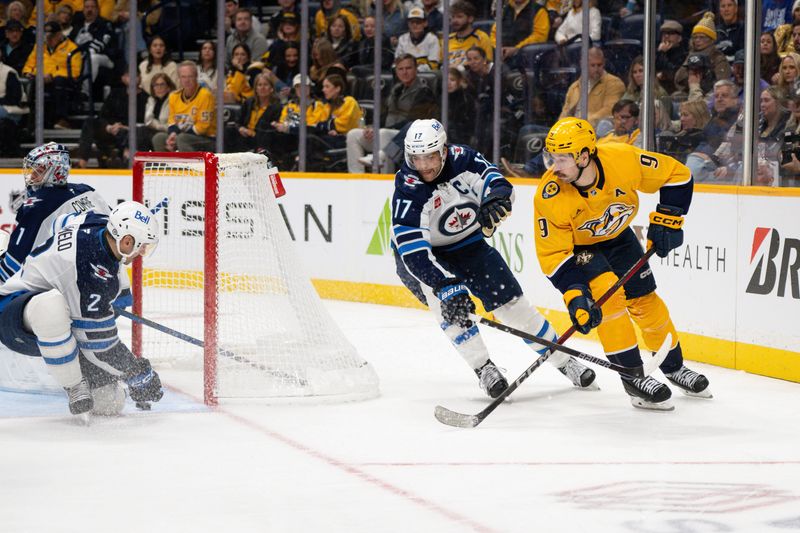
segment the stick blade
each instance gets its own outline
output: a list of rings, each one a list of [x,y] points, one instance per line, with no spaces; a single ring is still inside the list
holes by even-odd
[[[649,375],[657,369],[663,362],[671,349],[672,337],[670,333],[668,333],[659,349],[651,358],[647,358],[643,365],[644,374]]]
[[[437,420],[442,423],[453,427],[466,428],[472,428],[477,426],[483,420],[475,415],[468,415],[452,411],[442,406],[437,405],[434,414]]]

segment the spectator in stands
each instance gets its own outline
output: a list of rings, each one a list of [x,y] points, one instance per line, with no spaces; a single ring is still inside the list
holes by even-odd
[[[283,106],[279,119],[271,124],[278,133],[273,133],[267,147],[274,161],[279,168],[286,169],[293,168],[297,149],[299,129],[301,120],[300,113],[300,99],[303,88],[301,84],[301,75],[297,74],[293,80],[294,96]],[[313,97],[311,93],[311,83],[306,83],[305,88],[308,104],[307,104],[305,121],[308,128],[314,128],[318,123],[327,118],[328,110],[321,101]]]
[[[314,130],[315,134],[326,138],[325,143],[336,147],[345,147],[347,135],[352,129],[357,128],[363,117],[363,113],[357,101],[351,96],[346,95],[346,85],[343,77],[338,74],[329,74],[323,79],[322,90],[324,96],[323,107],[326,111],[327,118],[316,125]]]
[[[129,154],[127,150],[128,144],[128,93],[130,82],[128,73],[124,72],[105,100],[97,117],[89,117],[83,123],[78,151],[78,167],[87,168],[89,159],[92,153],[92,143],[96,145],[98,153],[98,160],[100,168],[120,168],[127,167],[127,161]],[[137,118],[137,122],[142,122],[146,95],[137,86],[137,109],[143,115]]]
[[[9,20],[5,27],[5,38],[0,45],[4,62],[18,73],[22,72],[26,62],[33,48],[32,44],[26,41],[23,37],[24,28],[20,22],[16,20]]]
[[[288,43],[284,51],[284,61],[271,69],[277,78],[290,90],[295,76],[300,73],[300,49],[298,43]]]
[[[300,40],[300,35],[299,28],[300,20],[293,12],[288,12],[283,15],[279,22],[279,37],[273,40],[264,59],[269,68],[275,68],[285,62],[285,51],[291,45],[299,46]]]
[[[15,157],[19,155],[19,124],[23,115],[29,111],[23,107],[25,103],[23,90],[19,80],[17,71],[0,60],[0,157]]]
[[[258,148],[269,150],[269,132],[276,130],[272,124],[280,118],[282,108],[269,75],[262,73],[255,77],[255,93],[244,102],[238,122],[226,132],[227,151],[252,151]]]
[[[294,16],[296,20],[300,20],[301,14],[297,4],[296,0],[277,0],[280,7],[279,11],[272,15],[269,22],[269,27],[267,35],[269,39],[273,39],[283,38],[281,34],[280,25],[284,19],[284,15],[290,13]]]
[[[680,107],[680,129],[676,135],[669,132],[662,132],[658,137],[658,150],[671,156],[685,163],[689,154],[695,151],[704,140],[703,129],[711,118],[706,103],[701,100],[681,102]]]
[[[589,87],[587,120],[595,126],[600,119],[611,117],[612,109],[615,103],[620,100],[625,91],[625,85],[619,78],[605,71],[605,59],[602,50],[596,47],[589,48],[588,60]],[[560,118],[571,116],[580,116],[580,90],[581,78],[579,77],[568,89]]]
[[[555,33],[555,40],[557,44],[564,45],[576,41],[580,41],[582,30],[582,10],[583,0],[572,0],[572,7],[567,13],[562,22]],[[596,0],[589,0],[590,34],[591,41],[596,43],[601,40],[602,18],[600,10],[596,6]]]
[[[443,27],[443,15],[440,9],[440,0],[422,0],[422,6],[425,13],[427,25],[427,30],[432,33],[439,35],[442,33]]]
[[[4,32],[8,29],[8,24],[12,21],[18,22],[22,29],[22,40],[32,46],[35,42],[35,27],[28,25],[27,8],[22,2],[16,0],[9,3],[6,9],[6,18],[5,25],[0,30],[0,40],[8,39]]]
[[[718,51],[714,45],[717,36],[714,23],[714,15],[708,11],[693,28],[689,58],[696,54],[700,54],[708,57],[710,68],[714,74],[712,83],[718,79],[730,79],[730,65],[725,55]],[[688,77],[687,59],[675,75],[676,92],[689,93]]]
[[[774,35],[770,32],[763,32],[760,37],[760,61],[761,79],[765,80],[771,84],[776,83],[781,59],[777,52],[777,44]]]
[[[719,23],[716,27],[717,38],[716,41],[716,47],[720,52],[726,56],[729,61],[733,61],[736,51],[744,49],[745,26],[739,19],[738,0],[719,0],[718,7],[719,19]]]
[[[448,121],[447,125],[448,143],[472,145],[474,140],[475,120],[476,112],[475,95],[470,93],[467,80],[463,72],[454,66],[449,67],[447,90],[449,94],[448,109]]]
[[[779,150],[775,150],[773,144],[782,142],[787,123],[790,117],[790,113],[784,104],[785,98],[780,90],[773,86],[761,91],[760,100],[759,133],[759,139],[770,144],[774,156]]]
[[[93,84],[97,79],[101,68],[110,70],[114,68],[114,59],[120,52],[115,49],[113,39],[113,30],[109,21],[99,16],[98,0],[83,0],[83,11],[76,14],[73,23],[73,29],[69,37],[76,45],[88,51],[91,69],[91,77]],[[93,88],[99,90],[102,86]]]
[[[787,105],[791,115],[787,122],[785,132],[793,134],[794,138],[787,139],[785,136],[782,147],[781,164],[781,186],[787,186],[796,187],[800,186],[800,160],[797,156],[797,151],[800,146],[800,142],[796,139],[800,139],[800,94],[795,94],[790,96],[787,101]]]
[[[341,6],[340,0],[321,0],[320,8],[316,13],[314,20],[314,29],[316,37],[325,37],[329,24],[333,21],[335,17],[340,15],[345,17],[350,27],[351,36],[353,40],[358,41],[361,37],[361,33],[357,15],[352,12],[348,9]]]
[[[348,68],[355,64],[357,51],[357,43],[353,39],[347,18],[343,15],[339,14],[334,17],[328,26],[326,33],[327,38],[331,43],[335,52],[340,59]]]
[[[676,73],[688,55],[688,51],[683,40],[683,26],[678,22],[674,20],[666,20],[661,26],[661,40],[657,48],[656,55],[656,77],[668,93],[672,94],[675,90],[674,78]]]
[[[407,22],[405,18],[405,13],[400,0],[375,0],[383,2],[383,35],[388,38],[392,49],[396,47],[398,42],[399,36],[407,31]],[[370,15],[375,16],[374,6],[370,12]]]
[[[157,35],[152,37],[148,46],[148,56],[138,65],[140,86],[147,92],[149,90],[151,78],[156,74],[162,72],[166,74],[172,79],[174,84],[178,84],[177,64],[172,60],[165,41]]]
[[[253,27],[252,20],[253,16],[249,9],[245,8],[238,8],[235,13],[234,18],[234,29],[226,40],[226,58],[229,63],[235,45],[240,44],[246,44],[251,52],[251,57],[260,58],[268,51],[268,44],[265,38],[257,31]]]
[[[374,63],[374,58],[376,27],[376,21],[374,16],[368,16],[364,18],[362,39],[357,44],[357,58],[355,64],[357,66],[366,66],[371,67]],[[394,58],[390,47],[389,38],[383,34],[381,46],[381,70],[386,71],[390,68]]]
[[[53,21],[45,24],[45,48],[43,52],[43,69],[45,88],[44,108],[45,112],[45,127],[53,127],[61,129],[67,129],[71,126],[67,120],[71,101],[77,99],[78,90],[75,78],[81,74],[82,60],[80,53],[74,53],[68,63],[68,55],[77,49],[76,44],[64,37],[57,22]],[[36,77],[36,46],[34,46],[23,69],[23,75],[31,79]]]
[[[235,44],[232,54],[231,62],[228,73],[226,77],[226,84],[223,99],[224,103],[229,104],[241,104],[247,99],[253,96],[253,89],[250,84],[247,72],[251,62],[250,51],[246,44]]]
[[[547,42],[550,31],[550,21],[547,9],[532,0],[504,0],[502,15],[502,58],[506,60],[516,55],[520,48],[526,45],[536,43]],[[493,24],[490,37],[492,42],[496,42],[496,25]]]
[[[178,66],[178,71],[181,90],[171,93],[169,97],[169,120],[168,131],[157,133],[153,138],[153,145],[157,151],[213,151],[215,147],[216,121],[216,108],[214,95],[211,91],[199,85],[197,68],[193,61],[184,61]]]
[[[55,21],[59,23],[65,37],[70,37],[74,29],[73,22],[74,14],[71,6],[65,4],[60,6],[57,10],[55,17]]]
[[[153,138],[156,133],[167,132],[169,117],[169,106],[168,101],[170,93],[177,89],[170,77],[163,72],[155,74],[151,79],[149,95],[145,106],[144,123],[137,130],[137,147],[144,152],[153,150]]]
[[[116,0],[109,19],[116,30],[119,38],[119,48],[123,51],[127,50],[127,33],[128,26],[131,16],[129,4],[129,0]],[[144,33],[140,19],[142,13],[147,6],[147,2],[137,2],[137,16],[133,18],[136,30],[136,46],[137,52],[141,52],[147,49],[144,37]],[[161,10],[157,9],[149,14],[144,23],[149,28],[153,27],[158,24],[160,16]],[[149,30],[148,34],[153,34]],[[101,17],[103,12],[101,8]]]
[[[708,56],[698,53],[691,53],[685,63],[685,67],[687,74],[686,80],[688,85],[688,100],[703,100],[709,102],[715,81],[713,72],[710,67],[711,67]]]
[[[450,24],[449,46],[448,53],[450,66],[461,67],[465,65],[467,52],[472,46],[477,46],[483,49],[487,57],[491,57],[493,53],[493,43],[485,32],[473,27],[476,11],[472,3],[466,0],[457,0],[449,6]]]
[[[641,140],[639,126],[639,106],[636,102],[631,100],[621,99],[613,106],[612,111],[613,121],[604,120],[599,123],[597,129],[597,144],[612,142],[631,144],[641,148]]]
[[[704,129],[704,151],[709,154],[713,153],[724,140],[727,133],[737,120],[740,108],[740,103],[738,97],[738,88],[732,80],[719,80],[714,84],[711,117]]]
[[[321,84],[325,77],[334,73],[339,74],[344,80],[348,69],[334,51],[332,44],[325,38],[319,38],[313,43],[311,56],[312,62],[309,75],[312,81],[315,83]]]
[[[216,94],[217,86],[216,42],[211,41],[204,41],[201,46],[199,52],[198,73],[198,82]],[[173,81],[173,91],[175,85]]]
[[[438,113],[437,101],[431,89],[419,80],[415,56],[408,54],[397,59],[395,70],[398,83],[393,86],[381,112],[383,126],[380,131],[380,166],[384,172],[392,172],[395,167],[395,162],[402,157],[405,128],[417,119],[435,117]],[[352,173],[360,173],[365,171],[365,167],[371,167],[374,131],[371,126],[349,130],[346,143],[347,147],[348,170]]]
[[[44,20],[48,22],[54,19],[52,16],[56,14],[58,8],[62,5],[69,5],[72,9],[74,14],[82,10],[82,0],[49,0],[44,3]],[[37,21],[37,15],[36,2],[32,2],[33,6],[28,21],[28,26],[35,28]]]
[[[642,56],[637,56],[631,63],[628,73],[626,90],[622,97],[623,100],[631,100],[635,102],[641,107],[642,103],[644,78],[644,61]],[[665,106],[670,107],[672,100],[657,78],[655,79],[651,91],[651,97],[662,100]]]
[[[797,92],[800,87],[800,54],[792,52],[788,52],[784,57],[781,62],[777,80],[775,85],[785,97]]]
[[[226,0],[225,5],[225,22],[226,34],[229,34],[230,32],[235,30],[235,21],[237,12],[239,9],[239,4],[238,0]],[[257,34],[262,34],[262,26],[260,20],[253,14],[250,15],[250,26]]]
[[[745,68],[745,50],[741,50],[737,51],[733,62],[731,66],[732,75],[731,80],[735,85],[738,98],[739,104],[743,104],[744,98]],[[770,85],[763,79],[759,79],[760,88],[759,92],[767,88]]]
[[[423,9],[418,7],[413,7],[408,12],[408,32],[403,34],[399,38],[395,53],[395,59],[409,54],[416,58],[418,70],[422,72],[427,72],[438,70],[441,51],[438,37],[427,30],[427,23]]]

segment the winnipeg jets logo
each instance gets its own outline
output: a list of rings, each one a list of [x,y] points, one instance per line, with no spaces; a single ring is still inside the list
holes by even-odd
[[[442,233],[446,235],[453,235],[462,232],[473,224],[476,219],[476,213],[474,208],[468,205],[464,205],[459,207],[455,207],[443,217],[440,226]]]
[[[634,206],[618,203],[612,203],[605,211],[600,218],[588,220],[577,229],[591,232],[593,237],[602,237],[612,235],[624,228],[635,210]]]
[[[41,201],[41,199],[36,197],[28,197],[20,204],[20,209],[31,207],[37,203]]]
[[[90,263],[94,276],[104,281],[107,281],[113,279],[113,275],[111,273],[107,268],[102,265],[95,265]]]
[[[406,174],[404,178],[404,184],[409,187],[413,188],[422,183],[419,179],[412,175]]]

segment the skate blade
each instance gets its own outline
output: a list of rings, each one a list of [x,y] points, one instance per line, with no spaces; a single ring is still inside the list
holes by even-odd
[[[73,419],[78,426],[91,426],[91,417],[89,412],[84,412],[84,413],[73,415]]]
[[[586,391],[597,391],[601,390],[598,384],[596,378],[595,381],[584,387],[578,386],[579,385],[575,385],[573,386],[579,390]]]
[[[679,388],[683,394],[689,397],[701,399],[713,399],[713,394],[707,389],[699,392],[695,392],[689,391]]]
[[[674,406],[669,399],[659,403],[649,402],[637,397],[630,397],[631,404],[635,407],[640,409],[658,411],[674,411]]]

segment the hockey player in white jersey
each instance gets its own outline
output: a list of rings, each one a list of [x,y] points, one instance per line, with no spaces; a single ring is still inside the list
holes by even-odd
[[[67,214],[78,215],[89,211],[93,211],[107,215],[110,211],[108,204],[92,187],[82,184],[68,183],[70,168],[70,158],[68,150],[65,146],[54,142],[50,142],[31,150],[23,160],[23,173],[27,195],[22,201],[16,216],[16,227],[10,236],[0,229],[0,284],[12,276],[20,267],[32,249],[45,241],[54,231],[53,224],[57,218]]]
[[[150,255],[160,239],[156,219],[145,206],[136,202],[122,202],[107,216],[90,212],[75,218],[74,223],[64,227],[31,252],[20,269],[0,287],[0,342],[12,350],[31,356],[41,355],[51,374],[67,392],[70,412],[77,415],[91,411],[102,414],[116,414],[123,408],[125,395],[119,381],[126,383],[130,397],[137,402],[155,402],[163,396],[160,379],[146,358],[136,358],[118,337],[112,302],[118,298],[122,289],[119,276],[121,265],[131,263],[136,257]],[[97,400],[104,405],[95,406]]]
[[[475,308],[469,293],[480,299],[487,311],[491,311],[502,322],[537,336],[556,341],[556,331],[526,297],[510,269],[500,254],[485,241],[511,213],[514,187],[479,152],[462,145],[447,145],[445,129],[436,119],[416,120],[410,127],[405,138],[405,162],[395,176],[395,190],[392,203],[392,241],[398,274],[403,283],[423,304],[427,304],[455,348],[477,374],[481,387],[494,399],[509,385],[491,359],[477,326],[468,316]],[[594,388],[595,373],[571,357],[555,351],[548,359],[577,387]],[[538,344],[529,344],[534,351],[542,355],[548,349]]]

